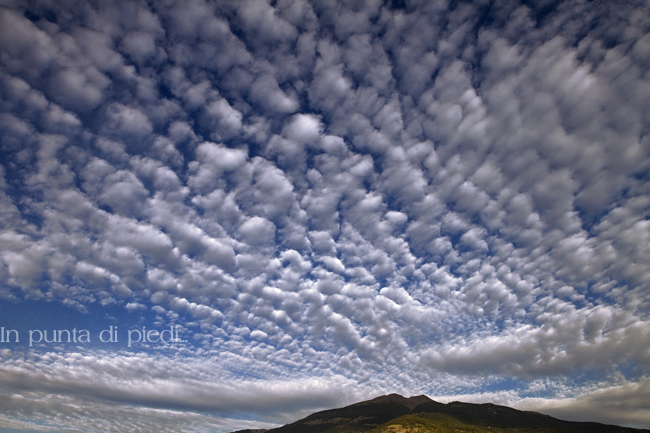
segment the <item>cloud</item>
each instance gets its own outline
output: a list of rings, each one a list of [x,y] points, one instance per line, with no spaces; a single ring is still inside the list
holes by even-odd
[[[272,75],[262,75],[254,82],[250,89],[251,94],[251,98],[255,103],[259,105],[264,112],[270,115],[278,114],[281,115],[292,113],[296,111],[298,107],[297,101],[292,97],[285,94],[279,86],[277,81]]]
[[[625,419],[625,424],[642,428],[645,424],[645,416],[649,409],[642,396],[647,392],[648,382],[645,378],[638,382],[630,383],[623,380],[613,385],[598,389],[590,390],[577,397],[563,399],[558,401],[540,400],[532,399],[523,401],[520,408],[534,407],[558,418],[576,421],[593,421],[610,424],[615,423],[620,423],[619,419]],[[593,409],[600,406],[600,410]]]
[[[247,244],[254,246],[259,246],[272,243],[274,241],[275,233],[275,227],[273,223],[261,217],[253,217],[240,226],[239,231]]]
[[[428,3],[346,3],[276,2],[208,3],[199,0],[149,5],[129,2],[66,8],[48,2],[0,7],[0,291],[6,319],[26,328],[65,307],[116,323],[178,325],[189,339],[177,353],[149,346],[138,352],[89,348],[27,352],[25,347],[6,348],[0,366],[7,387],[2,423],[20,428],[81,429],[81,421],[101,432],[107,419],[123,419],[116,431],[172,429],[184,423],[199,431],[224,431],[288,421],[310,412],[389,392],[488,399],[570,417],[638,425],[648,421],[647,410],[637,404],[647,377],[648,246],[649,166],[648,10],[631,3],[617,8],[571,0],[544,7],[516,3],[499,5]],[[593,387],[595,382],[620,403],[616,412],[594,412],[601,396]]]

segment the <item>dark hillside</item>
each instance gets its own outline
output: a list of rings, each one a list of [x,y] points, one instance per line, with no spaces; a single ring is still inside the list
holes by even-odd
[[[572,422],[560,420],[540,413],[518,410],[508,407],[491,404],[478,404],[455,402],[444,404],[434,401],[423,395],[407,398],[394,393],[340,408],[317,412],[305,418],[278,428],[267,430],[243,430],[235,433],[360,433],[364,432],[381,433],[450,433],[454,432],[477,433],[489,432],[516,433],[645,433],[647,431],[588,422]]]
[[[318,412],[294,423],[272,430],[273,433],[300,433],[307,432],[319,433],[329,431],[343,432],[347,431],[361,432],[369,430],[392,419],[411,413],[414,408],[432,403],[444,406],[431,400],[425,396],[420,396],[408,398],[395,394],[391,394],[367,401],[356,403],[346,407]]]

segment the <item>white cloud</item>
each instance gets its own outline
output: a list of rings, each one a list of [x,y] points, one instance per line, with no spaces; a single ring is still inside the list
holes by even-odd
[[[261,217],[252,217],[241,225],[239,229],[244,241],[251,246],[261,246],[270,244],[274,241],[275,233],[275,227],[273,223]]]
[[[295,112],[298,108],[298,103],[295,98],[287,94],[280,88],[276,79],[270,75],[266,74],[259,77],[253,84],[250,89],[251,95],[251,99],[263,109],[268,115],[283,115]]]
[[[128,55],[139,63],[143,63],[147,58],[152,56],[155,53],[156,45],[153,35],[143,32],[133,32],[126,35],[122,40],[121,47]]]
[[[283,134],[291,140],[300,144],[310,144],[315,143],[318,139],[322,130],[322,126],[318,118],[312,115],[299,114],[294,116],[293,121],[283,128]]]
[[[555,400],[547,399],[538,399],[532,398],[521,401],[517,406],[522,409],[533,409],[563,419],[574,421],[594,421],[608,424],[621,423],[643,429],[647,423],[646,418],[649,409],[644,397],[647,391],[649,381],[645,378],[638,382],[630,382],[623,380],[619,382],[596,389],[589,390],[578,396]]]
[[[141,144],[152,131],[153,127],[147,116],[138,109],[129,107],[118,103],[112,103],[107,108],[107,112],[108,120],[106,125],[107,133],[120,138],[124,140],[128,143],[132,143],[139,148],[143,145]]]

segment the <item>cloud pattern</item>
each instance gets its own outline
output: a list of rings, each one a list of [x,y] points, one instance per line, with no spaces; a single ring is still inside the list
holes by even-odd
[[[5,307],[28,302],[87,309],[115,307],[127,314],[148,311],[161,323],[177,323],[193,337],[184,348],[155,352],[2,350],[0,426],[67,431],[175,431],[178,425],[198,431],[222,431],[289,421],[303,414],[387,392],[503,403],[563,416],[647,427],[650,419],[647,396],[650,337],[650,15],[643,1],[619,5],[572,0],[527,5],[514,2],[288,1],[186,2],[28,2],[0,7],[0,296]],[[616,411],[593,410],[604,399],[618,401]]]

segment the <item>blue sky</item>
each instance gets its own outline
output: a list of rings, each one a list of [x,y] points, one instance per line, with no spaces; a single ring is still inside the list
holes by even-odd
[[[491,402],[568,418],[650,428],[650,27],[650,12],[645,1],[614,2],[276,1],[63,1],[4,1],[0,11],[0,324],[20,337],[0,344],[0,427],[13,431],[220,432],[282,424],[314,412],[393,392],[408,396],[425,394],[439,401]],[[37,341],[37,333],[87,330],[89,342]],[[156,334],[172,327],[183,341],[156,342]],[[144,328],[154,331],[151,343],[127,342]],[[117,342],[101,342],[99,334],[117,326]]]

